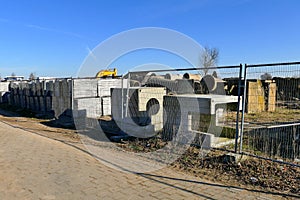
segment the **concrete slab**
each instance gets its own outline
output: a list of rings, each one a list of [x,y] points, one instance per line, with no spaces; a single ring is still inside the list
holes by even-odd
[[[85,98],[94,97],[98,97],[98,80],[96,79],[74,79],[73,82],[73,98],[77,99],[78,98]]]
[[[80,114],[81,113],[76,111],[85,110],[86,116],[86,117],[91,118],[99,118],[102,116],[101,107],[101,99],[99,98],[82,98],[80,99],[75,99],[74,102],[74,111],[76,112],[73,112],[74,117],[79,117],[75,115],[78,114]]]
[[[9,91],[9,82],[0,82],[0,92],[5,92]]]

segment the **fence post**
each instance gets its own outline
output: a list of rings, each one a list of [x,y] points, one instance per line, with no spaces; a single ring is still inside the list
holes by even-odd
[[[240,105],[241,89],[241,82],[242,74],[243,66],[241,63],[240,66],[239,76],[238,85],[238,103],[237,107],[236,124],[236,130],[235,141],[235,145],[234,152],[237,153],[238,140],[239,136],[239,119],[240,109]]]
[[[243,136],[244,124],[245,108],[246,101],[247,89],[247,67],[248,67],[246,63],[244,66],[244,85],[243,83],[244,90],[242,100],[242,114],[241,119],[240,136],[240,146],[239,153],[243,152],[242,151],[243,145]]]
[[[129,92],[130,84],[131,76],[129,71],[128,73],[127,87],[126,98],[126,106],[125,117],[128,117],[128,112],[129,106],[128,108],[129,104],[128,106],[129,102]]]
[[[122,80],[121,85],[121,89],[122,87],[121,92],[121,115],[123,120],[124,116],[124,87],[123,83],[124,79],[124,76],[122,76],[121,82]]]

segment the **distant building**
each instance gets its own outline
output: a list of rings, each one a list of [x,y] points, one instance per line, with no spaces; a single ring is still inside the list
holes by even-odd
[[[6,81],[23,81],[24,80],[24,76],[7,76],[3,79]]]
[[[56,79],[54,77],[37,77],[37,80],[49,80]]]

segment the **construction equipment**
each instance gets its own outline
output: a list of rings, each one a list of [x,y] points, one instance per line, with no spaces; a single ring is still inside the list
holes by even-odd
[[[100,78],[113,77],[113,78],[117,76],[117,69],[115,68],[111,69],[101,70],[96,74],[96,78]]]

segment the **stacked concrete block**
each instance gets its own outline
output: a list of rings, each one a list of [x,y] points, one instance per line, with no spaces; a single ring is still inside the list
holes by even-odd
[[[57,118],[61,115],[66,115],[66,113],[71,113],[66,111],[72,110],[71,109],[72,105],[71,104],[71,92],[73,92],[69,89],[72,87],[68,85],[73,83],[71,82],[66,79],[62,79],[60,80],[56,80],[53,84],[51,83],[48,84],[48,90],[46,93],[51,94],[52,92],[53,96],[52,95],[50,99],[49,98],[44,101],[47,101],[45,110],[49,110],[49,105],[53,111],[56,118]],[[51,91],[52,87],[53,85],[53,92]]]
[[[99,79],[98,82],[98,94],[100,97],[107,96],[111,96],[110,92],[111,88],[121,88],[122,86],[122,80],[123,80],[123,87],[127,87],[127,79],[103,79]]]
[[[74,109],[73,113],[74,117],[78,117],[78,115],[82,116],[82,113],[85,113],[87,118],[98,118],[104,115],[111,115],[111,88],[122,87],[122,80],[123,82],[123,86],[127,87],[127,80],[117,79],[74,79],[73,82],[73,91]],[[76,112],[84,110],[85,112]]]
[[[54,81],[47,81],[45,85],[46,85],[45,92],[45,96],[53,96],[54,86]]]
[[[111,115],[111,90],[112,88],[116,88],[127,87],[127,79],[99,79],[98,82],[98,96],[102,99],[101,103],[102,109],[102,115]],[[123,80],[123,85],[122,83]]]
[[[130,118],[138,124],[149,124],[148,121],[154,127],[154,131],[158,131],[162,129],[163,125],[163,96],[166,95],[166,89],[162,87],[153,88],[155,87],[148,88],[146,87],[139,87],[135,88],[130,88],[129,90],[120,88],[112,88],[112,96],[111,100],[112,108],[112,114],[113,118],[117,121],[121,121],[125,118]]]
[[[11,94],[9,101],[10,104],[24,108],[30,109],[30,110],[42,113],[54,113],[55,117],[58,117],[66,111],[71,109],[71,84],[70,80],[64,79],[58,79],[54,80],[37,81],[27,82],[11,82],[9,88]]]
[[[97,97],[98,95],[98,88],[97,90],[98,80],[96,79],[74,79],[73,82],[73,88],[74,86],[73,93],[73,97],[74,99],[81,98]]]
[[[127,85],[127,80],[117,79],[102,79],[90,78],[86,79],[61,79],[25,82],[11,82],[9,89],[11,95],[8,103],[42,113],[52,113],[57,118],[63,115],[72,116],[71,110],[74,109],[75,117],[81,117],[82,113],[86,113],[86,117],[92,118],[98,118],[104,115],[111,115],[111,88],[122,87],[122,84],[125,88]],[[82,112],[83,109],[86,112]],[[80,111],[76,113],[76,111]]]
[[[187,133],[191,131],[194,133],[201,132],[201,134],[208,133],[212,134],[216,134],[221,133],[222,127],[220,127],[223,116],[224,110],[227,104],[238,103],[238,97],[234,96],[216,95],[194,94],[187,94],[183,95],[168,95],[164,96],[163,104],[164,112],[164,124],[163,137],[167,140],[171,140],[175,137],[177,133]]]
[[[52,108],[53,103],[52,105],[52,98],[53,100],[52,96],[46,96],[45,99],[45,111],[47,112],[51,112],[53,109],[52,110],[53,106]]]

